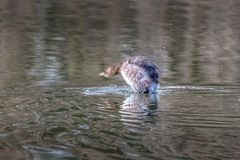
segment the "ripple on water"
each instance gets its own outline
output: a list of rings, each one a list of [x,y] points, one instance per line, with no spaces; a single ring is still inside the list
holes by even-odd
[[[0,146],[0,159],[3,160],[10,160],[31,159],[31,156],[25,152],[23,148],[19,145],[14,144],[10,143],[9,143],[5,141],[0,138],[1,141]]]
[[[62,147],[55,147],[51,148],[44,146],[46,147],[40,146],[30,145],[26,145],[25,144],[24,149],[28,151],[32,154],[33,158],[33,159],[50,160],[57,160],[55,159],[62,160],[68,159],[75,160],[75,159],[77,160],[73,154],[67,151],[67,149]]]
[[[239,139],[239,124],[240,120],[238,103],[239,97],[239,90],[233,87],[203,86],[164,86],[160,88],[158,93],[154,96],[133,93],[129,94],[124,93],[130,89],[128,87],[108,86],[102,87],[48,89],[52,92],[33,92],[26,94],[35,97],[34,101],[30,98],[9,106],[3,107],[0,116],[2,123],[1,128],[0,140],[7,141],[18,145],[21,139],[21,146],[24,146],[24,153],[28,152],[35,159],[76,159],[86,155],[87,159],[93,159],[100,157],[99,159],[157,159],[160,157],[164,159],[205,159],[211,151],[214,157],[224,157],[226,159],[234,159],[230,153],[239,151],[237,139]],[[5,96],[9,98],[9,102],[12,102],[11,96]],[[17,134],[26,135],[25,139]],[[13,113],[13,111],[18,114],[5,114],[8,113]],[[3,110],[11,107],[11,110]],[[35,138],[32,137],[34,131]],[[5,138],[4,134],[9,134]],[[13,142],[14,137],[17,141]],[[23,92],[20,96],[24,96]],[[11,136],[11,140],[7,139]]]
[[[79,125],[79,128],[84,129],[89,129],[90,127],[86,124],[82,124],[84,125]]]
[[[71,130],[71,131],[59,133],[56,137],[56,140],[59,142],[64,144],[65,145],[73,147],[74,146],[78,145],[77,139],[81,136],[81,131],[77,130]]]

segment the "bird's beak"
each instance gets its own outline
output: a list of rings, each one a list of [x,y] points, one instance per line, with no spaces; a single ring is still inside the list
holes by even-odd
[[[100,74],[99,72],[99,76],[105,76],[104,72],[101,72]]]
[[[100,75],[98,76],[102,76],[108,78],[110,77],[103,72],[102,72],[98,74]]]

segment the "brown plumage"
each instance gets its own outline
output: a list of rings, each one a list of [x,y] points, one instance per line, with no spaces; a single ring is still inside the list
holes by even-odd
[[[158,80],[159,76],[157,68],[147,57],[143,56],[136,56],[134,57],[128,58],[125,60],[119,65],[117,65],[109,67],[103,72],[99,74],[100,76],[111,77],[115,75],[121,74],[122,76],[125,80],[136,92],[141,93],[152,93],[156,92],[157,87],[159,84]]]

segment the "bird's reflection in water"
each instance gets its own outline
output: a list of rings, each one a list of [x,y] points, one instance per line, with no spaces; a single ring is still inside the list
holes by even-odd
[[[125,126],[126,132],[130,132],[138,135],[147,131],[145,130],[149,130],[148,126],[142,124],[148,123],[152,124],[155,123],[157,112],[156,113],[158,106],[158,95],[156,94],[151,94],[147,95],[141,94],[131,94],[124,100],[122,106],[121,104],[121,109],[119,112],[121,116],[121,121],[124,126]]]
[[[152,115],[155,113],[157,108],[158,108],[158,104],[159,98],[158,94],[132,94],[128,96],[127,96],[123,103],[121,107],[121,112],[127,112],[133,114],[142,114],[151,116]]]

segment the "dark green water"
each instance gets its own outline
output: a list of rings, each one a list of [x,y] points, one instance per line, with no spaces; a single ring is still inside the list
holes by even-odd
[[[240,33],[240,2],[236,0],[204,0],[200,1],[184,0],[100,0],[20,0],[1,0],[0,5],[0,159],[19,160],[73,160],[82,159],[105,160],[120,159],[153,160],[157,159],[166,160],[196,160],[200,159],[209,160],[238,160],[240,155]],[[156,95],[141,95],[133,93],[120,76],[110,79],[97,76],[106,66],[119,63],[125,54],[130,55],[145,55],[157,65],[161,74],[161,86]]]

